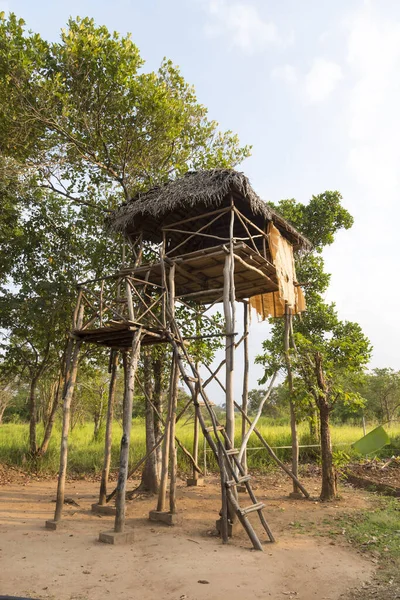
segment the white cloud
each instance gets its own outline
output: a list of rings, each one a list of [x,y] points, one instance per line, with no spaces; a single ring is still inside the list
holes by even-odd
[[[359,322],[374,345],[373,366],[392,366],[399,369],[398,339],[400,335],[400,324],[396,316],[400,287],[398,273],[398,224],[400,217],[400,24],[399,15],[388,4],[367,1],[346,22],[346,79],[345,104],[340,114],[344,129],[341,147],[347,168],[348,180],[342,174],[345,203],[356,219],[352,230],[344,236],[339,249],[333,245],[326,267],[334,273],[332,280],[332,296],[338,303],[340,313]]]
[[[400,25],[398,21],[382,17],[373,10],[372,5],[366,4],[361,11],[355,14],[349,24],[348,51],[347,60],[354,82],[350,94],[348,112],[348,130],[350,146],[348,162],[350,170],[358,182],[379,197],[381,202],[387,202],[399,196],[400,135]]]
[[[315,58],[312,66],[305,78],[304,85],[304,91],[306,100],[311,103],[317,103],[322,101],[330,96],[343,76],[341,67],[335,62],[327,60],[323,58]]]
[[[212,37],[222,36],[227,38],[230,44],[237,46],[243,51],[250,54],[262,50],[268,45],[273,44],[288,43],[291,39],[283,40],[279,34],[275,23],[263,18],[256,7],[245,2],[226,0],[208,0],[204,5],[209,16],[209,20],[206,26],[206,33]]]
[[[297,84],[298,80],[298,76],[295,67],[289,64],[276,67],[271,71],[271,76],[272,78],[280,80],[289,85]]]

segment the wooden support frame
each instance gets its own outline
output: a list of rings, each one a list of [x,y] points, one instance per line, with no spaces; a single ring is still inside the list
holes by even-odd
[[[232,335],[235,330],[235,303],[234,270],[233,235],[235,213],[232,204],[230,215],[230,230],[231,238],[229,254],[226,254],[223,274],[224,278],[223,298],[223,302],[225,321],[225,328],[226,332],[225,345],[226,374],[225,383],[226,407],[226,433],[231,442],[234,443],[235,433],[234,394],[234,344],[232,344]]]
[[[242,444],[246,434],[246,421],[245,416],[247,416],[248,404],[248,391],[249,367],[250,363],[249,358],[249,329],[250,305],[248,301],[244,301],[243,304],[243,373],[242,400],[242,407],[243,413],[242,417],[241,432]],[[247,475],[247,448],[245,448],[243,455],[242,461],[243,469]]]
[[[104,457],[98,504],[105,505],[107,501],[107,487],[111,461],[112,439],[112,430],[115,394],[117,379],[117,373],[119,356],[117,351],[111,351],[110,358],[110,378],[108,399],[106,423]]]
[[[125,382],[124,391],[123,422],[123,434],[121,439],[120,452],[120,464],[118,478],[116,506],[116,513],[114,527],[115,533],[122,533],[125,529],[125,515],[126,487],[128,471],[130,442],[132,419],[132,406],[134,390],[135,375],[137,370],[141,341],[141,329],[139,328],[134,334],[132,344],[132,348],[129,357],[124,356],[124,378]]]
[[[198,451],[199,425],[219,464],[221,475],[222,518],[221,527],[223,543],[228,542],[228,525],[239,518],[256,550],[262,550],[261,544],[246,514],[256,511],[270,541],[275,541],[262,512],[263,504],[257,501],[248,481],[246,457],[235,446],[235,409],[234,384],[235,350],[242,342],[244,346],[244,372],[242,396],[242,440],[244,444],[252,431],[256,431],[254,421],[246,431],[247,422],[249,355],[249,305],[246,294],[251,283],[253,292],[262,294],[277,289],[274,269],[267,257],[268,234],[250,220],[237,209],[232,195],[228,206],[169,224],[162,228],[159,260],[142,266],[143,234],[139,235],[130,249],[135,257],[124,256],[123,267],[115,277],[94,279],[94,289],[87,288],[87,281],[80,290],[80,304],[90,308],[88,321],[82,327],[83,315],[78,328],[76,322],[81,310],[75,315],[74,330],[70,346],[68,376],[64,397],[68,397],[76,368],[75,354],[82,340],[124,350],[124,372],[125,380],[123,421],[114,530],[116,534],[125,532],[125,506],[133,394],[141,345],[165,342],[171,343],[172,351],[168,409],[162,438],[148,444],[146,456],[135,465],[135,470],[163,443],[161,481],[157,510],[172,517],[176,513],[177,445],[190,457],[193,468],[193,481],[198,479]],[[201,302],[206,301],[209,308],[222,301],[226,328],[220,333],[209,335],[198,330],[195,336],[183,336],[175,318],[175,303],[190,307],[196,317],[208,318]],[[202,383],[198,365],[189,357],[187,339],[201,339],[219,336],[225,336],[225,358],[216,369],[206,381]],[[181,377],[191,392],[195,411],[193,457],[176,436],[178,384]],[[214,379],[224,389],[226,400],[226,426],[219,423],[204,389]],[[111,437],[111,429],[106,435],[103,473],[98,504],[103,504],[113,496],[114,492],[107,497],[107,485]],[[244,300],[243,335],[236,344],[236,298]],[[241,508],[237,491],[239,485],[245,488],[253,504],[249,507]],[[118,361],[113,351],[108,410],[112,412],[110,399]],[[211,429],[206,423],[201,408],[203,401],[212,423]],[[225,365],[225,384],[220,383],[217,374]],[[167,514],[167,486],[170,478],[169,509]],[[113,288],[117,288],[117,298],[111,298]],[[213,246],[209,239],[215,239],[219,246]],[[189,246],[195,251],[182,254]],[[207,230],[220,219],[215,228]]]

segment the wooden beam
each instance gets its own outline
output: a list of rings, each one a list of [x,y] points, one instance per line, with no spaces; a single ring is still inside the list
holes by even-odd
[[[134,332],[129,360],[124,356],[124,366],[125,384],[123,410],[123,434],[121,439],[120,452],[120,461],[117,490],[116,511],[114,530],[117,533],[124,531],[125,523],[125,511],[126,487],[128,472],[130,439],[132,420],[132,406],[134,390],[135,376],[137,371],[141,342],[141,328]]]

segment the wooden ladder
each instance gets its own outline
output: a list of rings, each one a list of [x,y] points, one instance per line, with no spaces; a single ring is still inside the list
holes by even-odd
[[[246,474],[244,469],[238,458],[239,451],[234,446],[227,434],[224,426],[219,423],[208,397],[202,385],[200,376],[186,349],[178,325],[173,317],[170,322],[172,332],[168,334],[181,375],[189,389],[195,406],[199,406],[197,398],[200,395],[211,419],[211,427],[207,426],[201,411],[197,410],[199,421],[204,435],[218,462],[220,472],[222,497],[221,528],[222,539],[225,544],[228,540],[228,505],[237,516],[256,550],[264,551],[261,543],[253,527],[248,518],[249,513],[257,512],[259,519],[271,542],[276,541],[262,512],[265,507],[264,503],[258,502],[250,484],[251,476]],[[248,506],[242,508],[238,502],[237,487],[244,485],[250,501]],[[189,365],[192,376],[187,375],[183,360]]]

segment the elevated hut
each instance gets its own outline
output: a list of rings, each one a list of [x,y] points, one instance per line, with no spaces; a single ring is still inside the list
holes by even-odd
[[[175,428],[178,380],[183,380],[189,389],[195,408],[196,419],[217,459],[221,474],[222,515],[220,525],[222,539],[227,542],[229,523],[238,517],[257,550],[263,548],[248,518],[249,513],[256,512],[271,541],[273,537],[262,512],[264,505],[256,500],[248,475],[235,447],[234,357],[236,348],[242,341],[248,354],[248,311],[251,304],[262,318],[299,312],[305,309],[303,293],[296,280],[293,251],[307,251],[311,244],[293,227],[257,196],[245,175],[230,169],[214,169],[188,173],[183,177],[139,194],[118,208],[108,219],[108,230],[123,235],[129,247],[128,257],[120,271],[99,281],[85,282],[80,285],[71,340],[69,377],[64,394],[64,441],[68,432],[68,410],[76,375],[77,354],[82,341],[110,347],[112,352],[128,353],[125,362],[124,434],[122,440],[115,527],[112,535],[124,535],[125,495],[134,381],[141,345],[169,343],[173,351],[168,410],[166,415],[160,490],[157,508],[149,517],[172,523],[176,508],[175,491],[176,469]],[[205,388],[209,381],[217,377],[218,367],[206,382],[202,381],[198,364],[193,361],[187,349],[187,343],[175,315],[176,305],[184,306],[195,315],[204,315],[210,306],[223,303],[225,323],[218,335],[225,338],[225,356],[221,366],[225,367],[225,383],[220,382],[226,394],[226,423],[220,424],[217,420]],[[60,519],[66,467],[66,446],[63,442],[55,522]],[[240,341],[236,337],[236,301],[244,303],[244,333]],[[241,484],[250,498],[250,506],[241,508],[236,491]],[[170,471],[170,507],[166,511],[166,491]],[[202,411],[206,411],[212,425],[207,425]],[[193,463],[197,463],[196,448]]]

